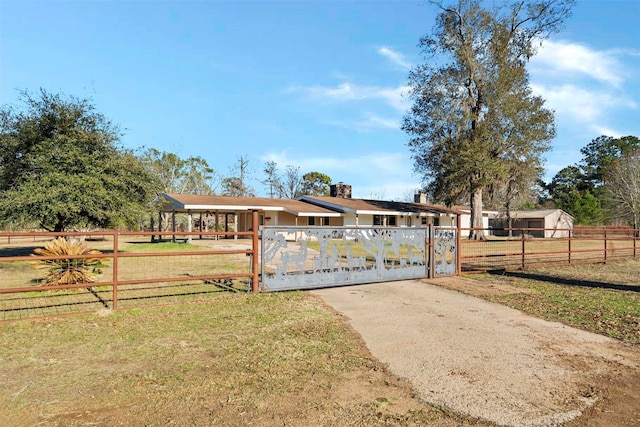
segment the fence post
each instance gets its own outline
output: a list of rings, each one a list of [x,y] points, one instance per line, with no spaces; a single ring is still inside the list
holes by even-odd
[[[572,247],[571,242],[572,244],[572,234],[573,234],[571,229],[569,229],[568,234],[568,264],[571,265],[572,263],[572,255],[571,251]]]
[[[253,229],[252,240],[252,252],[253,250],[252,259],[252,293],[257,294],[259,290],[259,275],[258,264],[259,222],[259,210],[252,210],[252,225]]]
[[[524,229],[521,229],[521,240],[522,258],[522,262],[521,260],[522,265],[521,266],[522,270],[525,270],[526,266],[525,255],[525,248],[526,250],[525,243],[525,234]]]
[[[117,310],[118,294],[118,247],[119,233],[114,229],[112,233],[113,243],[113,279],[112,277],[113,285],[113,310],[115,311]]]

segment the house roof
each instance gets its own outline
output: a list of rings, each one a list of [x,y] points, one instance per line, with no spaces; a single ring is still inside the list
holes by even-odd
[[[463,214],[470,214],[471,210],[471,206],[457,205],[453,205],[452,209],[460,212]],[[499,214],[499,212],[500,211],[484,209],[483,207],[483,216],[495,216]]]
[[[162,195],[164,202],[163,210],[182,212],[214,211],[231,212],[254,210],[273,211],[283,211],[291,213],[298,216],[322,217],[327,216],[341,216],[340,213],[318,206],[296,200],[249,197],[211,196],[180,194],[168,194],[166,193]]]
[[[458,211],[437,205],[432,205],[420,203],[415,203],[360,199],[333,197],[309,196],[300,196],[299,200],[334,210],[342,213],[365,214],[381,214],[394,215],[417,214],[422,214],[426,216],[438,216],[443,215],[452,216],[458,214]]]
[[[511,215],[515,218],[527,219],[538,218],[543,218],[560,212],[566,215],[571,216],[560,209],[548,209],[546,210],[539,210],[517,211],[513,211]]]

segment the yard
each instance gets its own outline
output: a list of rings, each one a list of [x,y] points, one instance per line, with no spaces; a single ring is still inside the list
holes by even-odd
[[[372,357],[344,320],[336,316],[317,299],[301,292],[261,295],[227,295],[218,298],[142,310],[125,310],[110,314],[7,323],[1,324],[2,348],[0,359],[0,425],[24,426],[41,425],[258,425],[336,425],[482,425],[419,403],[406,383],[392,376]]]
[[[200,295],[166,307],[127,309],[114,313],[106,311],[94,315],[46,319],[0,324],[1,345],[0,362],[0,425],[164,425],[172,423],[178,425],[430,425],[443,426],[484,424],[447,411],[423,405],[405,382],[389,374],[370,354],[342,317],[335,316],[319,299],[302,292],[254,295],[222,293]],[[439,280],[434,282],[496,301],[548,318],[617,338],[636,346],[640,341],[640,304],[637,278],[638,260],[610,264],[539,270],[523,273],[499,275],[476,275],[458,280]],[[615,399],[603,400],[601,411],[590,415],[595,424],[582,417],[583,425],[598,425],[598,416],[611,409],[610,405],[635,407],[639,389],[610,382],[608,391],[619,394]]]

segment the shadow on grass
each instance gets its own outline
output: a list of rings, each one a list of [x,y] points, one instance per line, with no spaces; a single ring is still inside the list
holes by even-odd
[[[536,273],[531,273],[520,271],[500,271],[496,270],[487,272],[490,274],[534,280],[559,284],[563,285],[593,288],[616,290],[623,291],[640,292],[640,285],[628,285],[586,280],[572,279]]]
[[[25,247],[20,247],[0,248],[0,262],[5,257],[12,257],[29,256],[34,255],[35,249],[41,249],[45,246],[27,246]],[[99,251],[103,254],[112,254],[114,250],[110,249],[100,249]],[[122,250],[121,250],[118,252],[127,252]],[[38,259],[35,256],[34,259]]]
[[[4,318],[3,314],[16,313],[29,313],[34,310],[38,311],[67,308],[66,313],[73,314],[73,307],[93,307],[96,303],[109,310],[113,302],[112,298],[102,296],[109,295],[112,290],[99,290],[88,286],[87,291],[93,297],[89,300],[83,299],[88,294],[76,294],[64,292],[50,291],[39,291],[37,297],[25,297],[19,294],[2,298],[1,302],[3,306],[0,310],[0,319]],[[176,284],[166,287],[151,286],[132,289],[123,289],[118,301],[123,302],[147,301],[151,300],[160,301],[171,301],[170,304],[176,304],[175,298],[203,295],[213,295],[248,292],[234,286],[233,282],[229,279],[205,281],[206,285],[214,285],[208,289],[188,291],[188,287],[194,287],[193,283]],[[163,288],[171,290],[165,293],[154,293],[162,290]],[[127,307],[130,308],[145,308],[145,303],[137,307]],[[56,312],[48,315],[56,316]],[[127,293],[134,293],[128,297]],[[180,291],[183,287],[186,291]],[[31,317],[27,315],[24,319]],[[155,292],[150,294],[147,292]]]
[[[41,244],[40,246],[33,246],[17,247],[19,246],[14,247],[4,248],[0,249],[0,261],[2,257],[12,257],[25,256],[29,256],[33,254],[35,249],[44,247]]]

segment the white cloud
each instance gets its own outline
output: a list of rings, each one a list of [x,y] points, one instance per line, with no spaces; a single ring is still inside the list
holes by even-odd
[[[394,64],[398,66],[403,69],[410,70],[413,66],[413,64],[407,60],[403,54],[393,50],[390,47],[383,46],[379,48],[378,47],[377,52],[388,59]]]
[[[575,120],[590,123],[600,118],[609,110],[614,107],[637,108],[637,104],[632,100],[603,91],[591,90],[571,84],[565,84],[557,86],[549,85],[531,84],[533,91],[541,95],[547,102],[549,106],[559,114],[563,114]]]
[[[389,87],[373,86],[365,86],[354,84],[348,82],[344,82],[334,87],[320,86],[298,86],[290,88],[290,91],[297,92],[301,92],[312,98],[323,100],[329,100],[338,102],[372,100],[381,100],[385,102],[390,106],[399,111],[404,112],[408,109],[409,104],[405,95],[409,90],[408,86]]]
[[[610,136],[614,138],[619,138],[625,135],[608,127],[604,126],[600,126],[596,125],[597,126],[592,126],[593,131],[594,130],[597,135],[603,135]]]
[[[399,130],[400,128],[400,121],[395,119],[382,117],[376,114],[370,113],[366,113],[361,120],[335,120],[326,122],[330,125],[354,130],[360,132],[366,132],[378,129]]]
[[[537,55],[532,58],[531,63],[536,73],[551,75],[559,74],[568,75],[584,75],[601,82],[618,87],[625,81],[624,68],[615,56],[615,51],[600,51],[594,50],[582,44],[564,41],[554,41],[548,40],[543,43]]]

